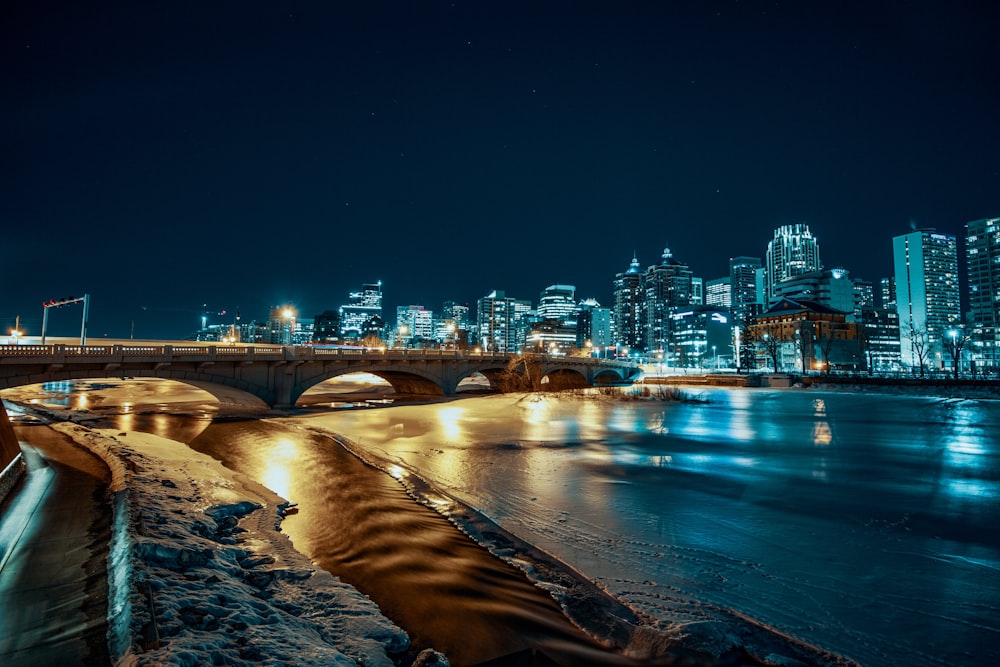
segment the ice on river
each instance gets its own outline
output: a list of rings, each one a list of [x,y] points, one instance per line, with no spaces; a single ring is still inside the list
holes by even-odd
[[[719,389],[694,392],[703,402],[617,401],[539,394],[478,397],[436,404],[332,413],[295,419],[348,437],[360,453],[398,475],[414,474],[495,520],[503,527],[576,568],[664,628],[684,630],[706,642],[725,642],[734,614],[868,665],[996,664],[1000,659],[1000,451],[1000,404],[994,401],[957,400],[828,392]]]

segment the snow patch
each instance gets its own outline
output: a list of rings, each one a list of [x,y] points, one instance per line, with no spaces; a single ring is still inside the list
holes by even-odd
[[[407,634],[386,618],[368,597],[311,563],[276,529],[288,503],[262,486],[223,467],[220,463],[179,443],[149,434],[130,432],[127,439],[111,430],[92,430],[74,423],[52,425],[101,457],[112,471],[114,525],[109,561],[109,646],[118,665],[277,664],[394,666],[390,654],[402,652],[410,645]]]

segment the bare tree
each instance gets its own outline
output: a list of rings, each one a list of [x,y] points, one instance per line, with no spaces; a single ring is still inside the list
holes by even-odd
[[[503,393],[535,391],[540,390],[542,377],[540,361],[532,355],[521,354],[512,356],[504,369],[499,375],[496,382],[498,389]]]
[[[954,377],[956,381],[959,377],[962,350],[970,339],[963,331],[956,329],[950,329],[944,340],[944,347],[951,357]]]
[[[378,335],[374,334],[367,334],[361,341],[361,346],[369,349],[374,348],[380,348],[384,347],[384,342]]]
[[[782,333],[780,325],[773,323],[768,323],[758,328],[757,344],[771,359],[774,372],[778,373],[778,352],[783,344]]]
[[[901,337],[909,340],[912,353],[916,358],[919,368],[919,376],[924,378],[926,361],[930,352],[930,344],[927,329],[923,327],[918,327],[911,324],[900,324]]]

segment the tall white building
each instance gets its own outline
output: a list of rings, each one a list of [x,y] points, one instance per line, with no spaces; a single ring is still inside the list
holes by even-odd
[[[966,226],[966,259],[970,313],[972,357],[979,369],[988,369],[995,372],[1000,368],[1000,217],[969,222]]]
[[[774,233],[774,237],[768,244],[766,256],[767,284],[767,303],[771,304],[775,299],[774,285],[784,280],[805,273],[822,269],[819,251],[818,241],[811,232],[807,224],[800,224],[778,227]]]
[[[497,352],[515,352],[522,346],[527,332],[526,319],[531,309],[530,301],[507,297],[503,290],[495,290],[487,296],[479,299],[477,303],[477,327],[479,334],[479,339],[484,351]]]
[[[920,366],[938,368],[948,359],[942,345],[948,330],[961,324],[961,318],[956,239],[954,235],[938,234],[932,229],[924,229],[893,237],[893,252],[897,310],[899,318],[902,363],[912,368]]]

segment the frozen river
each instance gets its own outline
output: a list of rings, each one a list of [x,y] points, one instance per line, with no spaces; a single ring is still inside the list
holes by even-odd
[[[628,401],[547,395],[475,397],[435,404],[321,412],[283,419],[251,433],[234,425],[125,415],[127,424],[185,441],[226,443],[225,433],[241,429],[240,444],[221,456],[302,507],[319,501],[315,483],[326,473],[317,468],[316,428],[346,435],[358,452],[398,477],[415,475],[488,516],[510,532],[560,558],[668,631],[682,626],[723,640],[738,616],[867,665],[1000,665],[1000,402],[791,390],[686,390],[701,400],[688,402]],[[284,526],[298,546],[310,542],[302,511]]]
[[[867,665],[1000,665],[1000,406],[997,402],[827,392],[716,389],[693,391],[707,402],[605,401],[530,395],[511,407],[510,396],[484,397],[434,405],[335,413],[310,419],[330,430],[346,434],[363,450],[412,471],[478,509],[523,538],[566,561],[638,609],[671,624],[709,622],[727,609]]]

